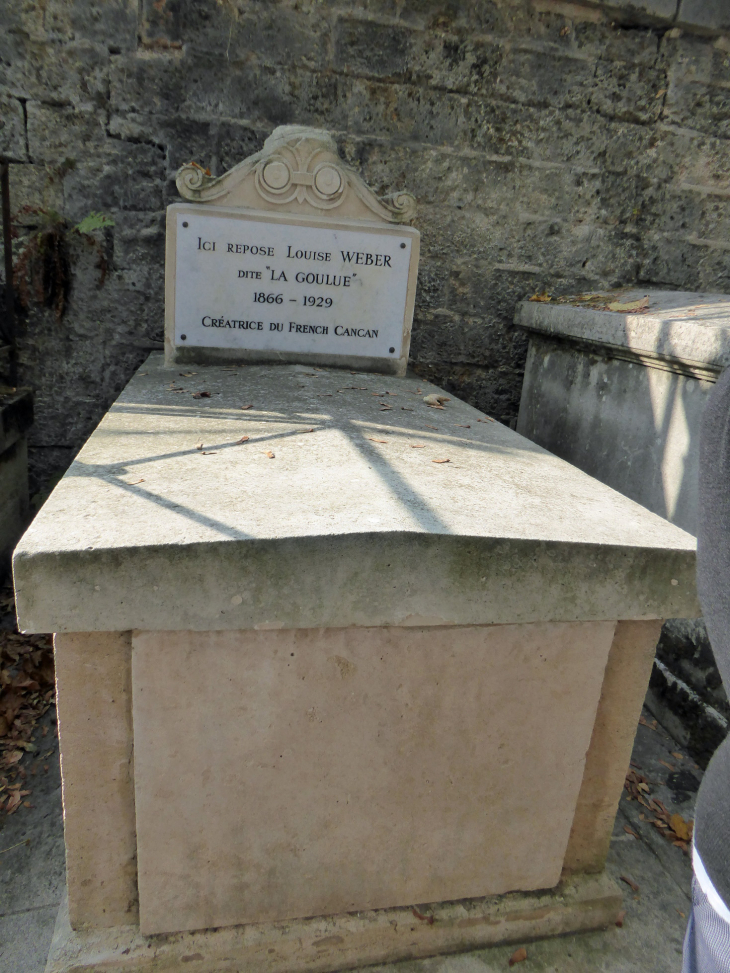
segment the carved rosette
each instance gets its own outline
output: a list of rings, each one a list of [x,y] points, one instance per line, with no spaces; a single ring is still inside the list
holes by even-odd
[[[193,163],[183,166],[178,172],[176,182],[181,197],[194,202],[216,201],[220,204],[246,180],[251,180],[259,197],[271,205],[285,207],[294,203],[307,204],[317,210],[331,211],[342,205],[351,192],[376,216],[388,222],[403,223],[410,221],[415,214],[416,200],[410,193],[401,192],[382,198],[375,195],[357,173],[340,161],[334,141],[328,132],[299,126],[283,126],[276,129],[266,141],[263,150],[220,177],[209,177],[201,167]]]

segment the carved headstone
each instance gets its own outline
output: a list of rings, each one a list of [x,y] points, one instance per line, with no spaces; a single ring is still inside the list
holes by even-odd
[[[419,232],[403,224],[415,214],[415,198],[404,191],[381,199],[339,158],[333,138],[326,132],[299,126],[282,126],[267,139],[263,149],[222,176],[213,178],[193,162],[181,168],[176,179],[179,192],[188,202],[170,205],[167,214],[166,293],[166,360],[170,363],[232,360],[302,362],[404,374],[407,364],[418,266]]]

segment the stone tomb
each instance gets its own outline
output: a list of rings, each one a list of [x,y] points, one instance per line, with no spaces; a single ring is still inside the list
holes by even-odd
[[[60,913],[47,971],[246,971],[332,970],[608,925],[620,910],[620,892],[601,874],[662,617],[696,614],[693,537],[456,399],[434,409],[423,398],[441,391],[415,378],[297,364],[168,365],[157,353],[146,362],[96,429],[15,550],[14,567],[19,620],[25,631],[55,632],[69,906]]]
[[[192,202],[168,207],[166,269],[166,345],[168,362],[211,362],[224,360],[305,361],[316,364],[365,367],[377,371],[405,375],[417,278],[419,231],[401,224],[413,215],[416,201],[407,192],[385,200],[377,198],[356,173],[342,164],[327,133],[290,125],[276,130],[259,153],[216,180],[192,164],[180,170],[177,182],[181,195]]]

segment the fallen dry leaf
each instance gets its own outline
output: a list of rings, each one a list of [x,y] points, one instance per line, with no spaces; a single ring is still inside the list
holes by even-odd
[[[198,392],[192,393],[192,397],[195,399],[209,398],[211,397],[211,393],[207,391],[202,391]]]
[[[686,918],[686,914],[680,910],[678,909],[676,909],[676,910],[680,917],[685,918]]]
[[[196,444],[196,449],[198,450],[202,450],[204,446],[203,442],[199,442],[201,443]]]
[[[252,404],[248,404],[246,405],[242,405],[240,408],[243,410],[247,410],[252,408],[253,407]]]
[[[434,463],[439,464],[449,463],[451,459],[445,458],[441,459],[432,459],[433,464]]]
[[[236,440],[236,444],[243,444],[248,441],[249,441],[249,437],[247,436],[242,436],[237,442]]]
[[[541,293],[537,293],[533,295],[529,298],[529,301],[534,302],[547,302],[551,301],[550,295],[546,291]]]
[[[433,408],[443,408],[444,403],[450,401],[450,398],[442,395],[434,394],[430,394],[423,397],[423,402]]]
[[[660,759],[657,761],[671,771],[674,772],[676,771],[676,767],[666,761],[662,760],[664,759]]]
[[[511,967],[527,959],[527,952],[524,947],[520,947],[511,955],[508,961],[508,965]]]
[[[201,454],[202,455],[213,455],[217,453],[217,451],[207,451],[203,450]]]
[[[618,914],[614,924],[618,927],[622,929],[626,914],[626,910],[621,910]]]
[[[412,909],[412,914],[418,919],[426,922],[430,925],[433,925],[435,921],[435,917],[432,915],[427,915],[423,914],[414,907]]]
[[[270,450],[265,452],[265,455],[269,458],[275,458],[275,453]]]
[[[456,424],[459,427],[468,429],[472,427],[471,426],[467,424]]]
[[[636,301],[624,303],[618,301],[608,304],[608,310],[615,312],[633,312],[641,310],[649,306],[649,298],[647,294],[644,297]]]
[[[628,834],[629,834],[638,839],[640,837],[637,832],[632,829],[629,825],[624,825],[624,826],[623,830]]]
[[[640,892],[640,887],[637,883],[627,876],[621,875],[619,879],[629,886],[634,892]]]
[[[480,418],[476,420],[479,422],[483,422],[487,421],[489,422],[493,422],[497,421],[493,418],[488,416],[483,417],[485,418]]]
[[[411,449],[412,448],[426,448],[426,444],[410,444]]]
[[[657,722],[655,718],[651,723],[647,722],[642,714],[639,718],[639,724],[655,731],[657,731]]]
[[[377,439],[373,437],[367,437],[369,440],[378,443],[384,443],[384,444],[388,442],[387,440]]]
[[[689,841],[691,836],[691,830],[689,825],[681,815],[677,813],[670,815],[669,824],[674,832],[681,841]]]
[[[424,424],[426,427],[431,429],[438,430],[438,427],[433,426],[428,424]]]
[[[678,752],[674,751],[670,753],[676,759],[680,760],[684,759],[682,754]]]
[[[137,484],[145,482],[145,478],[140,478],[139,480],[133,481],[129,484],[127,485],[137,485]]]

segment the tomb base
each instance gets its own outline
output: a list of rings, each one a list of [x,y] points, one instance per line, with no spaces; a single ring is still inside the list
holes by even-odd
[[[417,906],[266,923],[257,923],[197,932],[145,936],[133,925],[83,931],[70,929],[67,899],[61,904],[45,973],[163,973],[184,968],[187,973],[283,973],[319,973],[458,952],[510,943],[520,944],[543,937],[604,929],[617,920],[622,901],[620,889],[604,874],[575,876],[548,891],[525,892]]]

